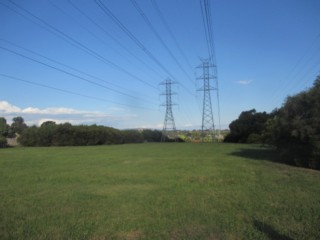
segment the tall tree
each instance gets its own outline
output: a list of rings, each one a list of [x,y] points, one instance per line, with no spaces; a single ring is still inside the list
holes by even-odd
[[[0,136],[6,137],[8,135],[9,127],[5,118],[4,117],[0,117]]]
[[[13,121],[11,125],[11,128],[14,133],[18,133],[21,134],[23,130],[27,128],[27,126],[24,121],[24,119],[20,116],[18,117],[16,117],[12,119]]]
[[[265,124],[270,117],[266,112],[258,112],[254,109],[250,110],[241,112],[240,116],[229,125],[230,131],[230,133],[226,136],[225,141],[226,142],[230,142],[247,143],[249,139],[252,141],[255,139],[254,141],[261,141],[261,135],[264,129],[265,125]]]
[[[307,167],[320,168],[320,87],[320,77],[318,77],[315,82],[312,88],[306,91],[300,93],[294,96],[288,97],[285,103],[273,120],[268,122],[266,130],[266,134],[269,138],[269,142],[276,146],[279,150],[283,160],[288,163],[300,166]]]

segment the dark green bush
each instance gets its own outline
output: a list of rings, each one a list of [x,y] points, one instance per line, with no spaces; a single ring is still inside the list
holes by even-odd
[[[3,148],[7,147],[7,141],[5,137],[4,136],[0,136],[0,148]]]

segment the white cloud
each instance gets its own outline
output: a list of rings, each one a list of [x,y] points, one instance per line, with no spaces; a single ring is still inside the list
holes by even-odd
[[[9,124],[13,117],[22,116],[28,125],[40,125],[46,121],[53,121],[57,123],[63,123],[68,122],[75,125],[82,124],[95,124],[104,125],[115,126],[119,124],[119,122],[127,121],[131,119],[137,117],[132,115],[112,115],[104,112],[94,111],[87,111],[61,107],[44,108],[42,109],[35,107],[20,108],[20,107],[13,105],[6,101],[0,101],[0,115],[6,118]]]
[[[21,111],[21,109],[20,108],[13,105],[5,101],[0,101],[0,113],[20,113]]]
[[[240,81],[236,81],[235,83],[243,85],[247,85],[253,82],[251,81],[253,80],[238,80]]]
[[[125,111],[125,109],[117,107],[112,107],[108,109],[111,111],[121,112]]]
[[[82,114],[89,113],[85,111],[81,111],[69,108],[61,108],[63,107],[57,108],[48,108],[42,109],[30,107],[26,108],[21,110],[22,113],[33,114],[46,114],[50,115],[67,114]]]
[[[149,124],[137,125],[134,127],[132,128],[143,129],[162,129],[163,127],[163,123],[156,123],[158,124],[151,125]]]

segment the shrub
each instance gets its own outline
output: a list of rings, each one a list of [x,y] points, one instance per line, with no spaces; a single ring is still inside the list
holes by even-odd
[[[0,135],[0,148],[4,148],[8,146],[7,143],[7,141],[5,137]]]

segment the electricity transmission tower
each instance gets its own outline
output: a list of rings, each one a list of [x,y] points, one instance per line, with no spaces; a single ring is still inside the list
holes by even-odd
[[[172,79],[167,79],[160,83],[160,85],[165,85],[165,92],[160,95],[165,95],[166,99],[166,101],[163,105],[162,103],[161,106],[165,106],[166,108],[164,123],[163,127],[161,140],[162,142],[166,140],[166,138],[172,139],[176,139],[175,133],[176,135],[176,130],[175,123],[172,110],[172,106],[175,105],[172,101],[172,95],[176,95],[177,94],[172,92],[172,85],[176,83],[171,80]]]
[[[217,67],[209,60],[211,59],[201,59],[202,62],[203,63],[196,68],[202,68],[202,75],[196,79],[201,80],[203,80],[203,86],[198,89],[198,91],[203,91],[203,96],[202,115],[202,119],[201,134],[202,142],[207,141],[213,141],[215,137],[215,130],[213,117],[211,97],[211,90],[218,90],[217,87],[213,87],[210,83],[211,80],[216,80],[216,75],[214,71],[212,71],[212,70]]]

